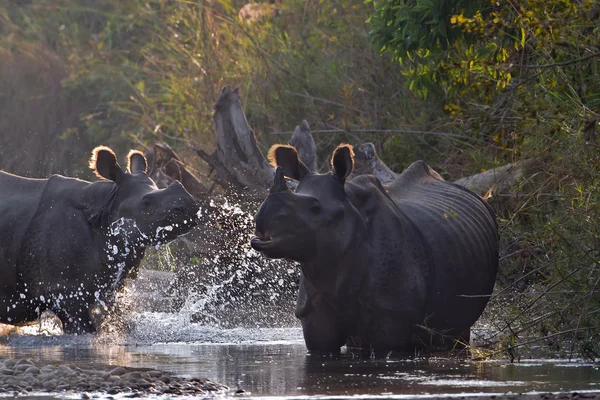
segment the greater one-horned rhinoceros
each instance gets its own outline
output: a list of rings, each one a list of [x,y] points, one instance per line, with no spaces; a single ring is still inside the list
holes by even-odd
[[[35,320],[45,309],[52,309],[63,322],[66,332],[95,330],[88,309],[111,299],[123,278],[137,270],[146,246],[169,242],[197,225],[198,206],[180,183],[175,182],[160,191],[146,173],[147,163],[141,152],[131,151],[128,157],[128,171],[123,171],[117,162],[115,154],[108,147],[98,147],[93,151],[90,165],[98,176],[106,180],[92,183],[77,179],[54,175],[47,179],[29,179],[0,171],[0,322],[11,323]]]
[[[342,345],[380,350],[409,350],[419,347],[453,346],[456,339],[468,341],[471,327],[481,314],[493,289],[498,265],[498,236],[495,218],[490,208],[480,197],[466,189],[445,181],[423,161],[416,161],[394,181],[384,187],[374,176],[364,175],[345,181],[353,167],[353,151],[344,144],[335,150],[332,157],[332,172],[325,174],[311,173],[299,160],[295,148],[280,144],[271,149],[270,157],[277,167],[272,188],[256,215],[256,236],[250,241],[253,248],[271,258],[286,258],[299,262],[302,272],[296,312],[302,323],[306,347],[313,352],[338,352]],[[299,181],[294,192],[287,188],[284,175]]]

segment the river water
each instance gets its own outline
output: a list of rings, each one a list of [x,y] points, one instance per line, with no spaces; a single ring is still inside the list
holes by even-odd
[[[37,363],[64,363],[89,369],[108,365],[165,370],[182,377],[207,379],[227,385],[233,390],[243,389],[243,397],[279,396],[288,398],[300,396],[310,397],[359,395],[380,398],[427,397],[432,395],[529,393],[538,392],[600,391],[600,364],[577,359],[523,359],[516,363],[505,361],[474,361],[466,354],[403,355],[395,354],[373,356],[346,351],[338,358],[308,356],[299,325],[291,316],[294,303],[286,303],[283,297],[266,296],[265,304],[252,304],[250,299],[245,299],[244,315],[256,308],[255,320],[269,313],[269,322],[257,321],[255,328],[214,326],[194,317],[209,310],[206,293],[175,310],[169,310],[171,298],[165,289],[173,278],[173,274],[141,271],[139,278],[129,286],[129,307],[122,323],[127,328],[96,335],[11,335],[0,339],[0,357],[27,358]],[[217,308],[227,311],[226,307],[239,308],[240,300],[225,302],[220,299]],[[221,284],[219,292],[231,290]],[[281,312],[281,319],[271,314]],[[269,287],[280,288],[278,283]]]
[[[367,354],[355,354],[347,352],[338,358],[308,356],[298,327],[289,328],[222,329],[193,324],[180,327],[191,340],[184,342],[129,343],[131,339],[89,335],[77,336],[11,336],[0,348],[0,357],[27,358],[36,362],[63,363],[88,368],[107,364],[165,370],[184,377],[208,379],[228,385],[233,391],[240,389],[245,391],[244,396],[334,396],[365,395],[389,397],[412,395],[420,396],[449,394],[557,392],[591,390],[600,391],[600,365],[577,359],[533,359],[512,363],[504,361],[488,361],[476,362],[465,356],[439,354],[427,356],[398,357],[393,354],[376,359]],[[156,336],[166,326],[174,326],[166,315],[146,316],[147,329],[154,327]],[[173,332],[168,328],[163,330],[168,336]]]

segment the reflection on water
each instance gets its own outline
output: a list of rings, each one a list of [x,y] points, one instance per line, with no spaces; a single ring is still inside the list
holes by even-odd
[[[345,354],[339,359],[308,357],[299,329],[291,328],[280,332],[282,336],[298,338],[281,342],[272,341],[273,329],[264,329],[264,335],[269,341],[256,340],[252,343],[169,343],[146,345],[110,345],[91,336],[42,338],[11,338],[8,343],[0,346],[0,357],[29,358],[37,362],[64,362],[81,366],[109,364],[166,370],[181,376],[205,378],[224,383],[234,389],[241,388],[255,395],[317,395],[483,393],[494,393],[544,391],[600,390],[600,366],[579,361],[553,360],[530,360],[514,364],[503,362],[473,362],[467,359],[437,357],[372,359],[367,356]],[[223,331],[223,337],[231,338],[238,336],[237,342],[245,339],[243,330]],[[250,336],[259,339],[260,332],[255,329]]]

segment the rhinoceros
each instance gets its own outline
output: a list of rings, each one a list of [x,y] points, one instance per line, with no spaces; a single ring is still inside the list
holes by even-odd
[[[423,161],[416,161],[391,183],[384,185],[371,174],[346,179],[353,169],[353,151],[349,145],[341,145],[333,153],[331,160],[332,171],[325,174],[312,173],[299,159],[296,149],[287,145],[274,145],[269,152],[269,158],[276,169],[273,186],[255,216],[256,236],[251,239],[251,247],[270,258],[284,258],[298,262],[301,269],[301,278],[295,315],[301,320],[305,342],[309,352],[336,353],[342,345],[379,350],[413,351],[417,348],[448,348],[460,343],[467,345],[471,327],[481,315],[492,292],[498,267],[498,229],[493,211],[479,196],[464,188],[445,181]],[[285,176],[299,181],[294,191],[287,187]]]
[[[197,224],[198,205],[178,181],[173,183],[167,188],[160,191],[146,173],[147,163],[141,152],[131,151],[128,156],[128,166],[126,172],[119,166],[114,152],[107,147],[101,146],[93,150],[90,165],[102,180],[91,183],[83,180],[56,175],[46,179],[30,179],[0,171],[0,322],[16,323],[34,320],[45,310],[50,309],[62,320],[65,332],[93,332],[96,328],[90,310],[108,303],[119,288],[124,277],[134,275],[144,255],[145,247],[168,242],[187,232]]]

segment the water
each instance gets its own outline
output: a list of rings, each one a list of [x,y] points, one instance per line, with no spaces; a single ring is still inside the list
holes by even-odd
[[[502,361],[474,362],[467,358],[442,356],[399,358],[391,357],[372,359],[367,355],[344,354],[338,359],[308,356],[298,328],[275,329],[265,328],[250,330],[241,329],[221,330],[197,325],[197,337],[206,336],[206,342],[138,344],[107,344],[104,339],[90,335],[54,337],[12,337],[6,344],[0,345],[0,357],[29,358],[36,361],[56,363],[67,363],[87,368],[106,364],[159,369],[169,371],[179,376],[204,378],[227,384],[232,389],[243,389],[249,396],[294,396],[403,395],[554,392],[593,390],[600,391],[600,365],[577,360],[530,359],[513,364]]]

